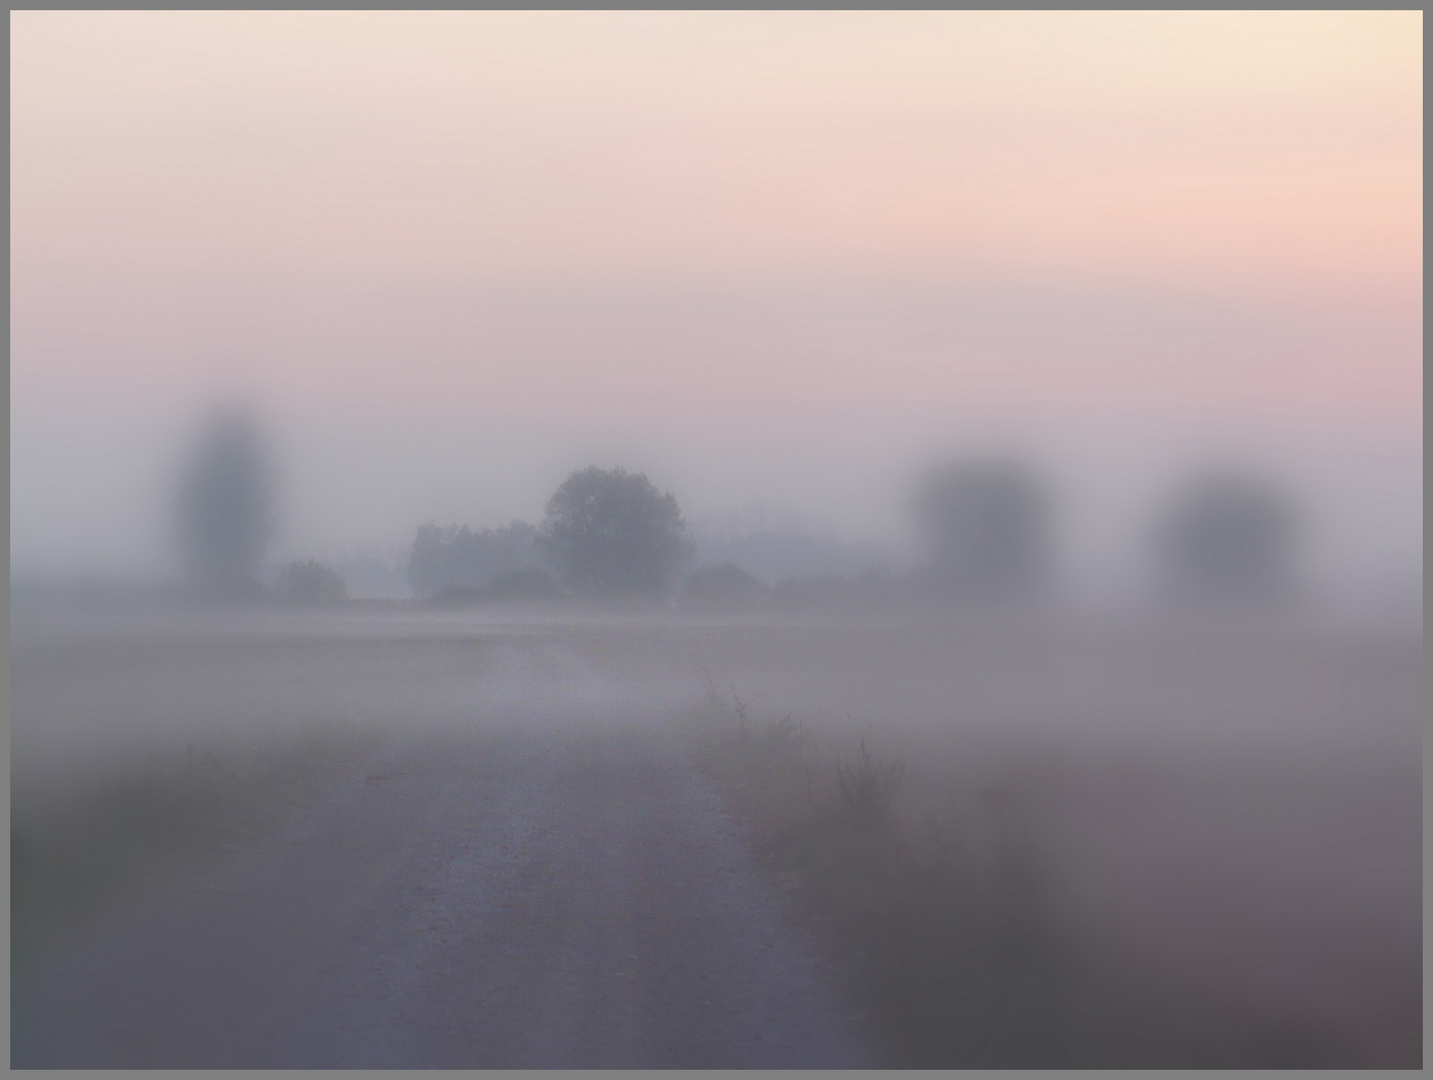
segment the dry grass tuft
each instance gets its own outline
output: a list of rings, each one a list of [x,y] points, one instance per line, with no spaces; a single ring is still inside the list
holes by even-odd
[[[850,759],[838,753],[835,759],[836,788],[838,795],[838,814],[856,826],[877,827],[890,821],[895,798],[905,780],[905,762],[901,760],[879,761],[869,752],[863,735],[857,749]]]

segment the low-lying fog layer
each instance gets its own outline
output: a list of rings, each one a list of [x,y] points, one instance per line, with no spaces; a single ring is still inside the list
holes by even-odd
[[[244,751],[295,733],[307,724],[354,725],[420,737],[435,725],[480,731],[509,723],[567,726],[599,722],[617,710],[677,720],[702,701],[707,677],[761,718],[791,713],[831,750],[849,748],[862,734],[875,755],[908,762],[904,810],[914,825],[936,820],[954,827],[976,852],[993,837],[989,793],[1005,794],[1008,815],[1042,854],[1074,934],[1130,978],[1171,979],[1215,1008],[1330,1017],[1381,1044],[1417,1039],[1420,1008],[1422,632],[1261,620],[1079,624],[1010,616],[957,620],[707,621],[676,616],[446,612],[398,608],[357,613],[183,610],[29,615],[15,620],[12,659],[12,800],[36,811],[99,778],[195,747]]]

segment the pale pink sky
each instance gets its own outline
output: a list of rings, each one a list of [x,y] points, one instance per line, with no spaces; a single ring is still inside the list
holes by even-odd
[[[767,13],[15,12],[11,14],[11,418],[22,431],[45,431],[45,418],[187,411],[215,390],[240,389],[294,416],[372,423],[534,422],[618,428],[654,417],[708,427],[819,415],[893,422],[985,407],[1017,416],[1125,411],[1421,426],[1422,12]],[[11,434],[16,461],[47,460]]]
[[[313,299],[356,331],[344,302],[366,310],[384,290],[454,280],[511,285],[761,285],[834,276],[1131,284],[1343,300],[1354,311],[1406,304],[1421,286],[1421,13],[845,13],[12,13],[12,262],[17,377],[111,365],[129,340],[152,352],[198,353],[196,336],[223,352],[236,322],[274,320],[273,334],[231,346],[258,354],[284,350],[285,331]],[[864,397],[872,380],[896,395],[947,390],[950,379],[911,353],[871,370],[834,360],[829,391]],[[482,351],[490,336],[451,309],[419,339],[432,348],[431,392],[469,389],[464,371],[441,354]],[[546,364],[567,365],[562,329],[501,326],[503,347],[532,349]],[[1376,394],[1411,390],[1407,353],[1401,382],[1392,357],[1374,359]],[[1368,397],[1352,364],[1342,378],[1318,377],[1316,395]],[[305,363],[331,371],[342,359],[310,340]],[[1294,359],[1270,357],[1268,379],[1281,379]],[[803,363],[772,388],[807,385]],[[378,317],[373,332],[405,337]]]

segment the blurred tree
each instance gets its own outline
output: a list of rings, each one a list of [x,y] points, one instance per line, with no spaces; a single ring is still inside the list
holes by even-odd
[[[599,595],[663,596],[670,588],[675,570],[694,552],[678,504],[671,493],[659,493],[644,474],[630,474],[618,467],[607,471],[594,466],[571,473],[550,499],[541,531],[545,548],[572,588],[580,592]]]
[[[983,601],[1028,598],[1038,593],[1048,580],[1050,554],[1048,497],[1038,477],[1019,462],[997,459],[955,461],[929,472],[918,488],[913,505],[914,518],[931,546],[932,566],[926,576],[933,591],[950,598]]]
[[[296,603],[331,603],[345,600],[348,594],[345,581],[338,572],[313,560],[290,562],[281,570],[274,589],[282,599]]]
[[[259,594],[263,589],[254,576],[274,532],[271,480],[255,418],[238,408],[226,407],[216,411],[201,434],[193,462],[182,483],[177,500],[177,536],[190,582],[208,595],[231,598]]]
[[[1180,599],[1224,603],[1264,603],[1287,596],[1290,585],[1289,565],[1297,518],[1291,498],[1275,485],[1257,477],[1230,470],[1211,470],[1191,480],[1176,496],[1171,508],[1156,528],[1154,543],[1172,592]]]
[[[408,570],[409,582],[417,596],[429,596],[453,587],[473,591],[485,590],[495,577],[520,570],[539,569],[541,561],[537,530],[530,524],[515,519],[507,526],[474,532],[466,526],[440,527],[434,524],[419,526],[411,552]]]

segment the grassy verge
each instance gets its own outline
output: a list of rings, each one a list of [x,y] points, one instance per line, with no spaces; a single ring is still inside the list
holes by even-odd
[[[155,760],[146,770],[97,783],[67,805],[41,811],[11,806],[11,921],[12,973],[21,973],[55,945],[74,936],[139,893],[179,878],[195,880],[247,847],[268,838],[375,747],[376,739],[367,733],[311,731],[267,748],[239,752],[191,745],[167,762]]]
[[[1091,971],[1059,929],[1050,882],[1016,825],[997,829],[994,855],[977,860],[955,830],[929,815],[923,830],[911,828],[911,815],[896,812],[907,766],[879,758],[862,742],[847,751],[820,750],[806,729],[789,718],[758,721],[734,692],[723,691],[708,679],[707,703],[693,715],[693,753],[748,831],[762,867],[791,899],[795,913],[812,929],[833,968],[871,1024],[889,1066],[905,1068],[1215,1067],[1227,1064],[1208,1040],[1195,1036],[1160,1009],[1101,993]],[[1005,811],[994,793],[987,800],[997,823]]]

